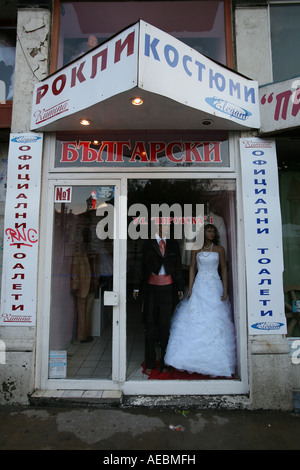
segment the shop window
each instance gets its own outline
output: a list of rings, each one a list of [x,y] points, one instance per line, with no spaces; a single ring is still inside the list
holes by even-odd
[[[228,281],[228,296],[231,304],[230,313],[233,321],[236,314],[236,292],[234,288],[237,284],[236,273],[235,180],[213,179],[192,180],[180,179],[131,179],[128,183],[128,213],[127,277],[127,380],[155,379],[160,380],[199,380],[215,378],[212,364],[222,348],[221,343],[226,343],[222,356],[221,362],[231,361],[232,378],[237,372],[234,334],[234,328],[230,322],[224,323],[226,305],[214,297],[213,291],[215,284],[211,285],[212,290],[206,292],[195,279],[192,296],[199,296],[199,303],[193,298],[186,300],[189,283],[189,271],[192,251],[196,246],[201,224],[213,224],[219,235],[218,244],[224,248]],[[164,369],[161,365],[161,357],[163,349],[163,327],[157,319],[152,319],[152,311],[149,305],[149,281],[143,277],[148,268],[138,268],[146,262],[142,257],[147,257],[146,247],[153,246],[159,218],[167,229],[167,238],[177,245],[181,256],[184,298],[178,303],[177,292],[173,294],[174,309],[180,305],[180,315],[185,317],[183,330],[179,325],[180,335],[171,328],[168,349],[169,359],[179,350],[179,356],[185,358],[184,365],[192,370],[179,370],[172,366]],[[145,357],[151,356],[147,342],[154,326],[157,339],[155,343],[156,363],[150,366],[151,372],[146,370]],[[203,253],[206,263],[211,260],[215,264],[217,253]],[[206,264],[206,278],[212,277],[211,264]],[[218,318],[218,307],[212,306],[216,300],[222,310],[221,318]],[[133,293],[138,285],[141,289],[137,298]],[[207,304],[205,311],[201,311],[202,300]],[[174,343],[176,335],[179,342],[174,351]],[[208,351],[202,351],[205,342]],[[168,315],[164,309],[160,316]],[[192,357],[186,357],[192,349]],[[136,218],[132,220],[136,210]],[[204,334],[202,341],[198,339]],[[189,301],[191,306],[189,311],[188,306]],[[193,345],[190,349],[189,341]],[[146,264],[153,262],[149,260]]]
[[[102,236],[98,233],[105,229],[105,223],[101,227],[101,222],[105,217],[105,208],[107,204],[114,207],[114,186],[101,186],[97,184],[93,186],[59,186],[55,187],[54,219],[52,271],[51,304],[49,355],[49,378],[72,378],[81,379],[88,378],[111,379],[112,369],[112,316],[111,307],[104,306],[104,291],[112,290],[113,276],[113,237],[110,232]]]
[[[119,2],[112,1],[108,2],[61,2],[59,43],[57,68],[61,67],[108,39],[118,32],[141,19],[174,36],[201,53],[221,63],[226,65],[225,14],[224,0],[203,1],[149,1]]]
[[[136,301],[133,295],[136,279],[136,269],[141,260],[142,247],[145,241],[152,237],[152,219],[157,215],[156,208],[162,209],[158,217],[173,217],[166,223],[170,225],[169,238],[177,243],[182,265],[183,293],[188,287],[191,252],[201,224],[211,223],[218,229],[219,243],[224,249],[228,288],[229,310],[232,332],[235,338],[238,325],[237,292],[236,233],[236,195],[235,180],[218,178],[206,179],[192,179],[149,178],[147,179],[128,179],[128,195],[127,266],[121,266],[122,277],[126,282],[126,313],[127,327],[119,339],[113,336],[112,307],[105,304],[105,291],[113,291],[115,242],[114,221],[111,227],[107,218],[116,205],[114,186],[102,184],[74,185],[54,186],[54,207],[49,348],[49,378],[86,379],[112,380],[116,375],[113,370],[113,351],[117,349],[114,342],[119,341],[126,346],[127,355],[119,360],[126,362],[126,380],[148,380],[144,361],[145,345],[144,290]],[[239,376],[238,347],[232,335],[227,337],[228,324],[214,314],[206,318],[206,327],[210,334],[209,346],[212,355],[220,350],[220,341],[224,341],[234,355],[231,379]],[[149,379],[180,380],[206,380],[216,377],[197,373],[193,374],[171,369],[168,375],[160,376],[159,366]],[[158,343],[157,361],[159,365],[160,356]],[[125,311],[121,311],[121,317],[125,318]],[[204,211],[198,214],[199,208]]]
[[[293,337],[300,337],[300,237],[300,167],[298,161],[300,146],[299,142],[296,138],[292,141],[283,138],[277,140],[277,147],[279,163],[279,183],[282,224],[283,246],[284,264],[283,281],[284,283],[288,336]]]
[[[300,4],[286,5],[270,5],[271,38],[272,56],[273,70],[273,81],[278,81],[287,79],[299,75],[299,71],[300,53],[299,49],[300,33],[299,25],[300,19]]]

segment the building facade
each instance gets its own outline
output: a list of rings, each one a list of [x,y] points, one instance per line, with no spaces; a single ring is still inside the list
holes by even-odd
[[[167,401],[175,397],[179,402],[247,409],[293,409],[293,394],[299,390],[297,287],[297,151],[299,147],[299,110],[297,60],[287,58],[298,53],[297,48],[287,55],[282,47],[289,33],[296,39],[300,3],[224,1],[157,2],[18,2],[2,30],[8,35],[16,28],[15,60],[11,69],[8,52],[2,54],[6,68],[2,89],[1,117],[3,245],[0,342],[1,404],[27,403],[37,399],[128,400],[132,403]],[[171,222],[181,253],[183,278],[187,287],[192,246],[205,221],[217,226],[226,256],[229,295],[236,340],[236,369],[232,377],[217,377],[173,371],[164,376],[158,372],[147,377],[143,368],[144,348],[143,297],[133,300],[135,269],[140,260],[143,241],[152,235],[152,222],[161,217]],[[295,26],[282,31],[284,19],[294,18]],[[87,337],[82,317],[90,319]],[[212,321],[211,329],[217,332],[219,326]],[[14,51],[13,44],[4,49]]]

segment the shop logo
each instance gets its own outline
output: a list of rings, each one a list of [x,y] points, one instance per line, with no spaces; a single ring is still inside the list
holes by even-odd
[[[230,116],[238,119],[244,121],[250,117],[253,114],[248,111],[234,104],[220,98],[216,97],[211,97],[213,98],[206,98],[205,100],[207,104],[208,104],[215,109],[224,113]]]
[[[250,140],[245,140],[244,139],[243,144],[245,147],[246,148],[255,148],[259,149],[264,148],[272,148],[272,142],[264,141],[259,141],[261,142]]]
[[[36,118],[36,124],[39,124],[63,113],[69,111],[68,104],[69,100],[60,103],[48,109],[45,109],[39,110],[34,113],[34,117]]]
[[[5,313],[0,316],[3,318],[3,322],[6,323],[21,323],[19,322],[26,323],[31,323],[32,321],[32,320],[31,316],[27,315],[17,315],[5,314]]]
[[[261,330],[277,330],[281,328],[285,324],[278,322],[258,322],[260,323],[252,324],[251,327],[253,328]]]

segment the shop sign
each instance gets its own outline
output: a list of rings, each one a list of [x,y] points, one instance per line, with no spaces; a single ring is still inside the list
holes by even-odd
[[[300,77],[260,87],[259,89],[261,117],[261,133],[269,133],[286,129],[291,129],[300,127]]]
[[[57,203],[57,202],[66,203],[70,203],[72,199],[72,187],[68,187],[62,186],[64,187],[56,187],[55,190],[54,202]]]
[[[92,51],[82,56],[76,61],[65,67],[42,82],[36,85],[34,91],[32,111],[31,129],[36,130],[60,119],[86,109],[109,98],[137,86],[137,72],[138,30],[138,23]]]
[[[170,35],[148,24],[141,22],[140,45],[139,78],[141,88],[164,96],[177,101],[183,104],[235,123],[239,126],[258,128],[260,125],[258,95],[258,87],[257,82],[246,78],[214,62]]]
[[[37,273],[39,230],[39,209],[41,177],[42,134],[28,133],[24,134],[11,134],[8,161],[8,172],[4,230],[4,244],[0,325],[13,326],[34,326],[36,319]]]
[[[248,316],[248,329],[250,335],[269,334],[286,334],[286,325],[282,277],[283,271],[283,261],[281,215],[279,198],[278,175],[275,141],[256,138],[241,138],[240,142],[242,177],[245,240],[246,252],[247,300]]]
[[[170,35],[142,21],[135,24],[65,67],[34,87],[31,126],[31,130],[46,129],[59,130],[58,126],[49,126],[60,120],[85,110],[90,110],[96,120],[99,119],[98,128],[103,128],[103,123],[107,117],[102,115],[104,107],[99,104],[113,97],[117,100],[116,114],[123,114],[124,123],[118,127],[125,129],[130,127],[129,104],[127,99],[125,109],[121,108],[121,98],[123,92],[142,90],[160,97],[168,98],[191,109],[201,111],[203,118],[215,116],[231,123],[231,128],[260,128],[257,82],[250,80],[214,62]],[[168,109],[165,101],[163,112]],[[149,107],[149,113],[155,111]]]

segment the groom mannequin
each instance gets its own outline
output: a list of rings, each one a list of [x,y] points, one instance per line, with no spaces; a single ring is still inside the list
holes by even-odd
[[[160,368],[164,373],[167,369],[164,363],[164,357],[166,348],[168,344],[170,321],[176,301],[176,296],[180,301],[183,297],[183,282],[180,251],[178,243],[172,240],[168,239],[170,225],[158,225],[156,234],[154,239],[147,240],[144,245],[142,256],[142,265],[138,267],[133,295],[134,299],[138,298],[140,280],[144,280],[144,310],[145,332],[145,373],[149,375],[156,366],[156,357],[155,344],[159,340],[161,349]]]

